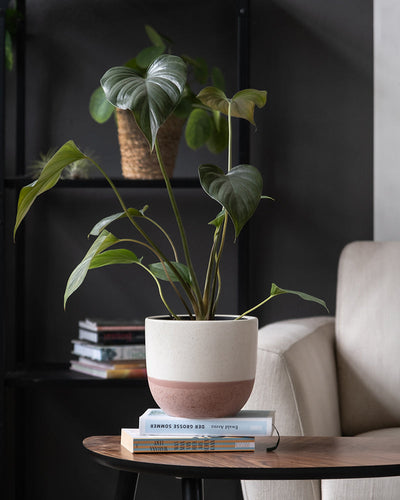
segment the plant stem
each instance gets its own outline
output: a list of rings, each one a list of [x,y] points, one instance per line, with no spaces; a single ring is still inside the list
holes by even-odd
[[[240,319],[243,317],[249,314],[266,303],[267,302],[272,298],[276,296],[277,295],[271,295],[258,304],[250,309],[246,311],[239,316],[234,319],[236,320]]]
[[[151,272],[147,267],[140,263],[137,265],[139,265],[149,273],[151,277],[155,280],[159,293],[160,297],[166,308],[169,311],[170,315],[176,319],[179,319],[173,312],[171,308],[168,305],[163,295],[161,286],[158,279]]]
[[[232,134],[231,113],[231,100],[229,100],[228,109],[228,172],[230,172],[232,168]]]
[[[220,283],[220,275],[219,268],[223,249],[226,237],[226,233],[228,218],[227,212],[225,212],[225,216],[223,226],[222,234],[220,242],[220,246],[217,254],[215,258],[215,271],[212,283],[211,300],[210,298],[207,311],[208,317],[212,315],[216,305],[216,295],[217,283]]]
[[[147,248],[156,255],[160,262],[163,267],[165,273],[168,278],[168,281],[174,290],[176,294],[181,301],[189,316],[193,316],[189,307],[171,278],[166,267],[166,263],[152,246],[146,243],[139,240],[124,238],[125,239],[120,239],[115,243],[127,242],[134,243],[143,246]],[[157,279],[148,267],[140,263],[140,266],[144,268],[151,274],[154,279],[156,279],[160,289],[161,286]],[[176,316],[173,314],[174,318]]]
[[[185,290],[192,305],[196,313],[197,309],[198,310],[196,298],[192,293],[191,288],[187,284],[182,276],[179,272],[177,268],[169,261],[161,250],[152,240],[147,234],[134,219],[130,214],[118,190],[112,181],[100,165],[91,158],[86,156],[89,161],[91,161],[104,177],[107,181],[115,194],[124,212],[129,220],[135,228],[158,254],[159,261],[165,261],[177,277]]]
[[[217,301],[219,296],[221,283],[220,276],[219,267],[226,237],[226,233],[228,217],[228,214],[225,210],[225,214],[220,245],[217,255],[216,252],[216,240],[214,240],[210,258],[215,259],[215,265],[212,267],[215,269],[212,281],[210,283],[209,279],[211,274],[210,260],[207,271],[206,290],[205,289],[206,295],[204,302],[207,307],[207,318],[214,316]],[[228,110],[228,156],[227,160],[228,166],[228,172],[230,172],[232,167],[232,138],[231,102],[229,99]],[[211,294],[209,290],[211,284]],[[218,293],[217,290],[217,282],[218,284]]]
[[[173,252],[175,261],[177,262],[179,261],[176,249],[171,238],[167,232],[167,231],[163,229],[161,225],[159,224],[154,220],[144,215],[143,214],[143,218],[151,223],[157,227],[164,235],[168,241],[170,245]]]
[[[215,269],[215,265],[216,247],[219,237],[220,233],[220,225],[215,230],[213,240],[213,242],[210,253],[209,258],[204,285],[203,299],[203,303],[206,304],[208,303],[210,295],[210,289],[211,287],[213,270]]]
[[[197,298],[197,304],[200,315],[203,313],[203,305],[201,297],[201,292],[191,259],[187,238],[180,213],[176,201],[171,185],[170,180],[165,169],[157,138],[155,144],[155,149],[158,161],[164,180],[178,227],[181,238],[182,245],[187,265],[189,269],[193,285],[194,293]]]

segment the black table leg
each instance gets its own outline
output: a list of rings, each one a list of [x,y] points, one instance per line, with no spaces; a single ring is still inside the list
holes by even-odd
[[[119,471],[117,486],[114,498],[114,500],[134,500],[135,498],[137,483],[140,475],[133,472]]]
[[[204,500],[203,483],[203,479],[193,478],[181,478],[182,490],[182,500]]]

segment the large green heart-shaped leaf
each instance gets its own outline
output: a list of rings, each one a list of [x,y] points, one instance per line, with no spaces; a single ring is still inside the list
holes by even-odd
[[[151,46],[144,49],[140,52],[138,54],[136,58],[136,61],[140,68],[147,69],[148,66],[158,57],[162,54],[163,54],[165,49],[163,47],[155,46]]]
[[[211,121],[212,127],[212,131],[206,145],[210,152],[217,154],[221,153],[225,149],[227,148],[229,135],[228,122],[227,118],[217,111],[213,111],[213,116]]]
[[[158,130],[178,103],[184,90],[187,72],[185,63],[180,57],[164,54],[157,58],[150,66],[145,77],[140,76],[133,69],[126,67],[115,67],[108,70],[101,79],[101,84],[108,100],[115,106],[121,109],[132,110],[139,127],[153,149]]]
[[[103,89],[99,86],[92,94],[90,98],[89,106],[89,110],[90,114],[95,121],[101,124],[106,122],[110,118],[114,111],[114,107],[106,98]]]
[[[204,145],[209,138],[212,130],[212,120],[209,114],[206,110],[200,109],[194,109],[189,116],[186,126],[185,131],[185,138],[187,143],[190,148],[196,150]]]
[[[148,37],[153,44],[155,46],[163,48],[164,50],[166,49],[166,45],[164,39],[164,37],[157,32],[153,27],[149,25],[145,25],[145,30]],[[169,43],[173,43],[170,41],[169,39]]]
[[[201,165],[199,168],[200,181],[203,189],[209,196],[219,202],[227,211],[235,227],[235,236],[237,237],[245,224],[251,217],[255,211],[261,198],[263,185],[262,176],[256,168],[250,165],[240,165],[233,168],[226,175],[219,167],[212,165]]]
[[[196,97],[204,104],[212,109],[228,115],[229,103],[231,106],[231,116],[243,118],[254,124],[254,107],[262,108],[266,103],[266,91],[261,91],[254,89],[247,89],[237,92],[230,100],[223,91],[215,87],[205,87]]]
[[[73,141],[69,141],[57,151],[45,166],[41,172],[39,178],[32,183],[22,188],[19,195],[18,205],[15,225],[14,228],[14,237],[19,226],[38,196],[52,188],[58,181],[63,169],[73,162],[80,159],[87,158],[87,156],[79,150]]]

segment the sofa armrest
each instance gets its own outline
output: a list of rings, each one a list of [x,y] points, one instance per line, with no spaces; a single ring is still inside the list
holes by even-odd
[[[259,332],[257,371],[253,392],[246,406],[247,409],[276,409],[276,424],[280,433],[284,435],[340,435],[340,424],[334,348],[334,335],[335,323],[333,317],[315,317],[295,320],[282,321],[262,327]]]

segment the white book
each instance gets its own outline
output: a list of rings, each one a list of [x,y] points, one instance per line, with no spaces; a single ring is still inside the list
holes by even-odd
[[[145,346],[141,344],[115,345],[106,345],[92,344],[86,341],[72,340],[73,346],[72,354],[87,357],[99,361],[111,361],[133,359],[145,359]]]
[[[275,413],[273,410],[264,411],[248,410],[242,410],[235,417],[200,419],[192,419],[169,416],[160,409],[148,409],[144,414],[139,417],[139,429],[141,435],[196,435],[219,436],[272,436]]]

